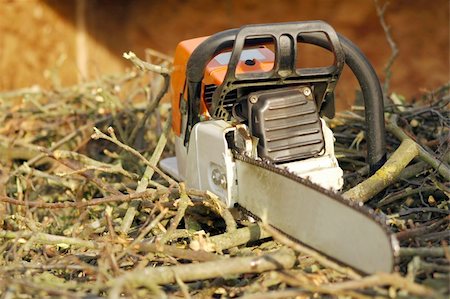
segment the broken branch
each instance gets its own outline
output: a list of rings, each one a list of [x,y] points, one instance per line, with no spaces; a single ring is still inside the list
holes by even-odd
[[[107,283],[112,288],[110,294],[110,298],[118,298],[123,286],[127,285],[140,286],[145,286],[149,280],[154,284],[161,285],[175,283],[177,278],[184,282],[209,279],[244,273],[259,273],[271,270],[287,269],[293,267],[296,258],[294,252],[289,249],[283,248],[275,252],[265,254],[260,256],[240,257],[194,264],[184,264],[173,266],[150,267],[132,272],[126,274]]]
[[[401,142],[401,144],[398,149],[394,152],[385,164],[373,175],[367,179],[344,193],[343,196],[350,200],[360,202],[365,202],[367,201],[397,180],[402,171],[419,153],[418,145],[411,140],[407,139]]]

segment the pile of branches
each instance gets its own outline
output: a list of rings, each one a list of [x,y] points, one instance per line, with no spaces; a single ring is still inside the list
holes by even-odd
[[[252,222],[245,216],[227,209],[213,193],[188,188],[181,182],[177,182],[157,167],[161,157],[174,155],[170,132],[170,107],[164,99],[168,86],[171,60],[163,55],[151,52],[151,64],[141,60],[131,53],[124,55],[136,65],[133,70],[125,74],[67,88],[41,89],[37,87],[0,94],[0,165],[0,298],[73,298],[226,297],[265,298],[305,297],[331,295],[355,298],[429,296],[449,295],[449,253],[447,244],[449,228],[448,152],[449,86],[426,95],[419,105],[395,102],[387,107],[389,154],[406,142],[410,150],[405,166],[386,184],[369,190],[374,194],[366,204],[387,215],[387,220],[401,242],[398,267],[394,273],[382,273],[365,277],[281,235],[265,224]],[[365,162],[364,120],[357,111],[340,115],[329,123],[336,133],[336,150],[341,165],[345,170],[347,197],[351,198],[368,176],[368,168]]]
[[[337,118],[331,121],[331,126],[335,126],[336,148],[340,166],[344,168],[345,188],[344,196],[352,200],[363,202],[383,215],[400,244],[400,257],[396,271],[423,284],[438,288],[445,294],[449,294],[450,251],[448,245],[450,238],[450,213],[449,209],[450,201],[450,144],[450,83],[438,89],[430,92],[409,103],[395,93],[389,97],[385,110],[387,136],[388,162],[376,173],[368,179],[369,167],[364,161],[364,121],[362,107],[355,105],[351,111],[339,113]]]

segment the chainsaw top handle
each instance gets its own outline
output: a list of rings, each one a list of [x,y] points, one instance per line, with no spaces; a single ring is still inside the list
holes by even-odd
[[[323,107],[332,102],[333,91],[345,63],[352,71],[359,83],[364,98],[366,125],[366,137],[368,146],[367,159],[372,173],[380,168],[386,160],[386,149],[383,98],[382,90],[377,75],[365,56],[356,45],[346,38],[336,33],[332,27],[323,21],[307,21],[286,23],[255,25],[250,25],[217,33],[209,37],[196,48],[188,60],[186,75],[188,91],[188,127],[186,133],[188,134],[195,123],[199,122],[201,84],[207,64],[218,54],[227,49],[233,48],[225,77],[221,85],[215,91],[212,104],[214,116],[221,117],[219,108],[223,99],[229,91],[240,87],[308,83],[313,85],[315,97],[319,99],[318,106],[325,100]],[[275,46],[275,57],[273,70],[269,72],[236,74],[236,68],[239,62],[244,46],[259,45],[272,42]],[[296,69],[297,42],[312,44],[330,51],[334,53],[334,64],[328,67]]]

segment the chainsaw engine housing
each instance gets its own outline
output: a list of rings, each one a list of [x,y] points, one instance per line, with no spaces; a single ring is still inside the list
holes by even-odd
[[[213,191],[230,206],[234,204],[234,169],[231,151],[237,151],[275,164],[328,189],[338,190],[343,186],[342,172],[334,155],[334,139],[332,133],[320,116],[320,108],[325,98],[323,81],[316,85],[313,79],[311,83],[304,80],[282,84],[254,85],[248,84],[230,91],[224,96],[222,106],[225,117],[213,116],[213,97],[226,79],[232,52],[230,48],[213,57],[206,67],[201,84],[199,112],[200,121],[189,127],[189,112],[186,70],[188,61],[195,49],[206,38],[199,38],[181,42],[176,49],[172,85],[173,129],[176,135],[176,158],[164,160],[161,165],[164,169],[177,178],[186,182],[190,187]],[[261,44],[242,49],[235,72],[237,76],[245,74],[266,74],[275,67],[275,54],[269,45]]]

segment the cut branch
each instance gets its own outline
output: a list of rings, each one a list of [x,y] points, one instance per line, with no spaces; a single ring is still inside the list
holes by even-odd
[[[226,257],[219,255],[201,250],[195,251],[191,249],[184,249],[173,245],[169,245],[159,244],[146,242],[142,242],[134,246],[137,251],[142,252],[147,252],[160,253],[178,258],[183,259],[194,261],[198,261],[202,262],[220,260]]]
[[[444,178],[448,181],[450,181],[450,169],[448,165],[444,161],[440,161],[427,151],[423,147],[416,143],[419,151],[418,154],[421,160],[427,163],[431,166]],[[412,138],[405,133],[396,123],[395,119],[386,125],[386,129],[401,141],[408,140],[415,142]]]
[[[343,194],[344,197],[350,200],[360,202],[366,202],[391,184],[395,182],[403,170],[419,153],[418,145],[413,141],[409,139],[403,141],[399,147],[391,156],[388,160],[375,174]]]
[[[164,75],[170,75],[172,71],[168,68],[163,66],[157,65],[156,65],[143,61],[137,57],[135,53],[134,53],[130,51],[128,53],[124,53],[123,56],[125,59],[129,60],[139,69],[143,71],[149,71],[158,73]]]
[[[0,238],[9,239],[18,239],[23,238],[32,240],[33,243],[37,244],[56,245],[60,244],[64,244],[77,247],[83,247],[87,248],[92,249],[98,248],[98,244],[94,241],[84,240],[76,238],[54,235],[44,233],[29,231],[14,231],[0,230]]]
[[[108,286],[112,287],[110,294],[110,298],[118,298],[123,286],[145,286],[149,280],[154,284],[161,285],[175,283],[178,277],[181,281],[185,282],[223,277],[244,273],[259,273],[271,270],[288,269],[294,266],[296,257],[293,251],[289,249],[284,248],[272,253],[268,253],[260,256],[240,257],[194,264],[185,264],[174,266],[151,267],[128,273],[114,280],[108,282]]]
[[[449,250],[450,248],[447,246],[446,248],[442,247],[433,247],[407,248],[400,248],[399,255],[402,257],[411,257],[415,256],[432,257],[445,257],[445,252]]]
[[[221,251],[238,246],[251,242],[270,237],[271,235],[258,224],[254,224],[247,227],[237,229],[231,232],[228,232],[223,234],[210,237],[209,241],[214,244],[217,251]]]

